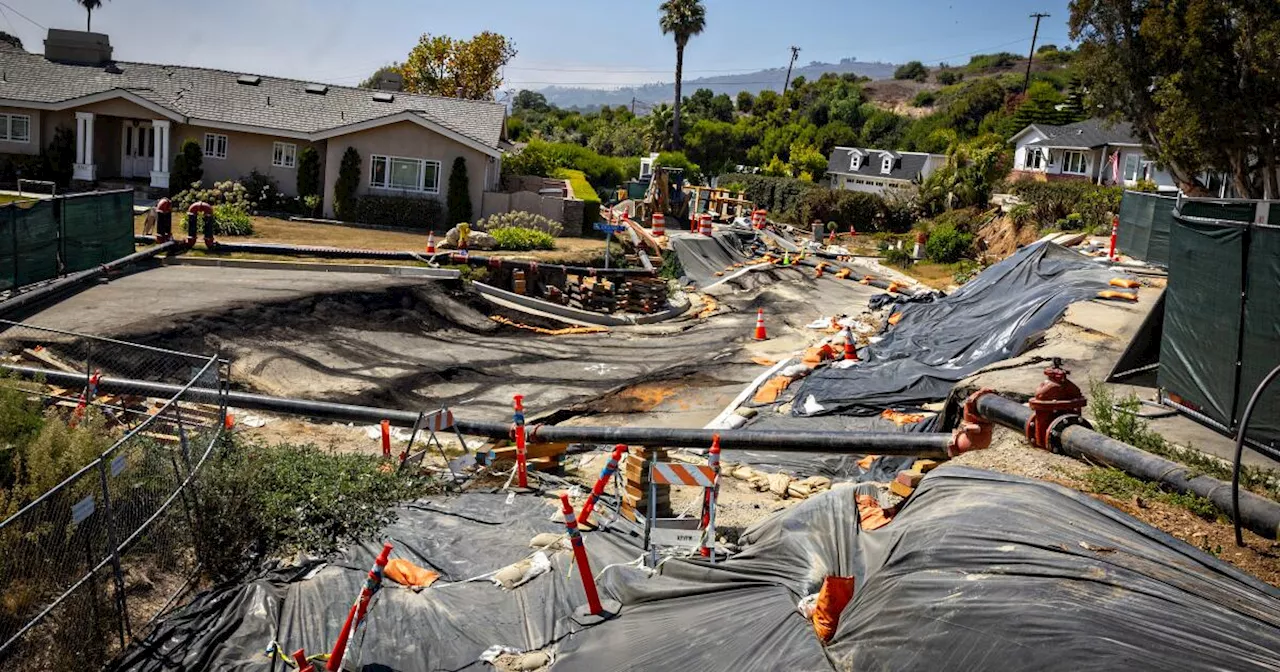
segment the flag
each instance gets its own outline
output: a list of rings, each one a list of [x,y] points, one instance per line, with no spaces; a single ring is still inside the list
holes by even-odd
[[[1117,184],[1121,184],[1120,167],[1120,152],[1118,149],[1111,157],[1111,165],[1113,176],[1113,183]]]

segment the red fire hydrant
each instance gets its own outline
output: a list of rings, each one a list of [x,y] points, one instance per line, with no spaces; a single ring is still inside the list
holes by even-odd
[[[1051,449],[1049,442],[1049,431],[1054,421],[1061,417],[1070,415],[1079,416],[1087,403],[1079,387],[1068,379],[1069,371],[1062,368],[1061,359],[1054,358],[1050,367],[1044,371],[1047,380],[1041,383],[1034,397],[1027,403],[1033,411],[1033,415],[1026,425],[1025,434],[1032,444],[1042,449]]]

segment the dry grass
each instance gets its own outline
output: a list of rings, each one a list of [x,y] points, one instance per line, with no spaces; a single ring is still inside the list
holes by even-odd
[[[289,221],[276,218],[254,216],[253,220],[254,236],[232,239],[255,242],[357,248],[384,250],[425,252],[427,235],[407,232],[373,230],[337,225]],[[537,260],[541,262],[576,265],[588,263],[603,255],[605,241],[598,239],[572,238],[557,238],[556,243],[557,249],[547,251],[483,253],[484,255]],[[272,255],[238,254],[218,255],[235,258],[276,260],[298,258]],[[144,216],[136,216],[135,232],[142,233],[144,224]],[[174,216],[175,231],[186,231],[179,215]],[[351,260],[350,263],[389,263],[375,260]],[[388,262],[397,265],[403,265],[407,262]]]
[[[925,261],[919,261],[904,269],[899,268],[903,273],[914,278],[924,284],[937,289],[944,289],[955,284],[954,275],[959,268],[959,264],[941,264]]]

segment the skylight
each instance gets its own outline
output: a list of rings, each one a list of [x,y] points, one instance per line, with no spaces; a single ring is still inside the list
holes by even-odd
[[[373,100],[376,102],[381,102],[388,103],[393,102],[394,98],[394,94],[383,92],[373,93]]]
[[[237,80],[238,84],[254,86],[260,85],[261,77],[256,75],[240,75]]]
[[[308,84],[305,89],[307,93],[322,95],[326,95],[329,86],[321,84]]]

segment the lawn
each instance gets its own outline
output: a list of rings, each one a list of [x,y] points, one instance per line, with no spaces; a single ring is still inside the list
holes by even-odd
[[[27,202],[35,200],[31,198],[14,194],[0,194],[0,205],[18,202]]]
[[[228,238],[228,241],[238,241],[357,248],[400,251],[405,250],[426,252],[426,234],[392,231],[383,231],[337,225],[290,221],[269,217],[256,217],[252,218],[255,232],[253,236]],[[513,257],[538,260],[546,263],[583,264],[603,255],[605,241],[598,239],[572,238],[557,238],[555,250],[523,252],[484,252],[486,256]],[[174,229],[180,232],[186,231],[181,215],[174,215]],[[135,232],[142,233],[145,218],[138,215],[135,219]],[[255,258],[272,258],[268,255],[255,255]]]

